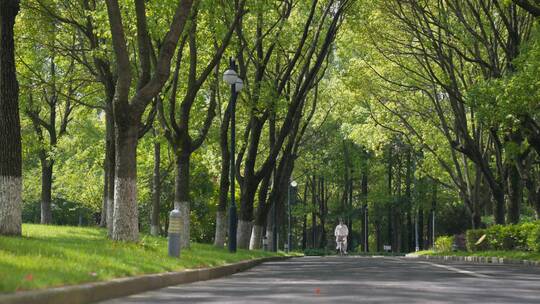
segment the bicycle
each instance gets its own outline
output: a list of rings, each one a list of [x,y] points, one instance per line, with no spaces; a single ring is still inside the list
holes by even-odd
[[[344,236],[338,236],[337,241],[337,248],[340,256],[346,255],[346,244],[345,246],[346,237]]]

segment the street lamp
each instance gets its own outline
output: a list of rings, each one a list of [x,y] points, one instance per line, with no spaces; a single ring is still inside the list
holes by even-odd
[[[235,201],[235,111],[237,96],[239,92],[243,89],[243,83],[242,79],[238,77],[236,64],[234,59],[231,56],[230,61],[229,69],[226,70],[223,75],[223,80],[231,86],[231,98],[230,102],[231,112],[231,130],[230,165],[230,196],[231,201],[229,209],[229,227],[228,248],[230,252],[236,252],[237,246],[236,240],[237,228],[237,213]]]
[[[292,241],[291,220],[291,203],[293,204],[295,203],[290,201],[296,199],[296,194],[297,182],[293,180],[290,184],[288,194],[288,239],[287,244],[287,248],[289,252],[291,249]]]
[[[369,252],[369,234],[368,227],[369,229],[368,218],[368,213],[369,211],[367,203],[364,206],[364,252]]]
[[[273,252],[277,252],[277,206],[277,199],[275,199],[273,200],[272,209],[272,224],[273,222],[272,229],[272,250]]]

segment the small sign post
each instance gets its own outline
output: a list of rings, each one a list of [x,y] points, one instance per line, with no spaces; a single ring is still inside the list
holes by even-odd
[[[170,212],[169,220],[168,237],[168,252],[169,256],[174,257],[180,257],[180,242],[181,220],[181,215],[179,209],[175,209]]]

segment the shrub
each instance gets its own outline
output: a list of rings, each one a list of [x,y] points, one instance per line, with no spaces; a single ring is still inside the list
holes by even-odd
[[[436,252],[447,252],[452,251],[452,247],[454,242],[454,237],[452,236],[441,236],[436,239],[434,248]]]
[[[520,225],[495,225],[488,228],[486,232],[488,241],[491,249],[496,250],[512,250],[518,248],[520,244],[526,244],[526,238],[524,239],[521,238],[520,229]]]
[[[530,230],[529,233],[527,240],[528,249],[536,252],[540,252],[540,224],[538,224]]]
[[[513,225],[494,225],[486,229],[467,230],[466,239],[467,250],[472,251],[495,250],[530,250],[540,252],[540,221],[531,222]],[[480,244],[476,245],[477,241],[485,234],[485,238]]]
[[[489,244],[487,240],[486,239],[478,245],[476,244],[479,239],[485,234],[486,234],[486,230],[484,229],[477,229],[473,230],[467,230],[466,235],[466,246],[468,251],[477,251],[488,250],[489,248]]]
[[[489,250],[500,250],[503,246],[503,226],[501,225],[494,225],[485,229],[486,239],[483,241],[488,244]]]

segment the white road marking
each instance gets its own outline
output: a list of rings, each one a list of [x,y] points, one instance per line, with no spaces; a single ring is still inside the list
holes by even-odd
[[[393,257],[389,257],[388,259],[399,262],[404,263],[414,262],[419,263],[427,264],[436,267],[445,269],[451,271],[463,274],[468,275],[479,278],[490,278],[490,276],[466,270],[456,268],[448,265],[438,264],[432,262],[422,261],[413,261],[409,260],[403,261],[405,260]]]
[[[448,265],[438,264],[430,262],[422,261],[418,262],[421,263],[428,264],[435,267],[436,267],[445,269],[451,271],[457,272],[459,273],[468,275],[479,278],[491,278],[487,275],[481,274],[466,270],[459,269]]]

